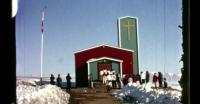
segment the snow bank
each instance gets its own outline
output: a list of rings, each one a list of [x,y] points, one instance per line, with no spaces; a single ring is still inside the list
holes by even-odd
[[[144,85],[139,85],[135,83],[129,83],[129,84],[123,87],[122,89],[112,93],[112,95],[123,101],[128,101],[130,102],[132,100],[137,102],[137,104],[168,104],[182,104],[178,101],[180,101],[181,92],[177,91],[170,91],[164,92],[162,89],[156,90],[151,89],[151,85],[149,82],[146,86],[144,90]]]
[[[40,86],[36,85],[35,81],[27,80],[17,80],[17,89],[16,87],[17,95],[17,104],[68,104],[69,102],[70,95],[58,87],[53,85],[46,85]]]
[[[182,91],[182,89],[179,83],[177,82],[176,82],[170,81],[172,82],[168,82],[168,86],[174,89],[176,89]]]

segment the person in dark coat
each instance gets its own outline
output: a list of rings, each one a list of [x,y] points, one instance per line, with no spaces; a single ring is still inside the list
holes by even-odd
[[[62,80],[59,73],[58,75],[57,82],[57,86],[60,87],[62,87]]]
[[[54,85],[55,83],[54,79],[55,79],[54,75],[52,74],[51,73],[50,80],[50,84]]]
[[[67,83],[67,91],[70,91],[71,89],[71,79],[72,79],[69,73],[68,74],[66,77]]]
[[[128,76],[127,75],[123,75],[123,80],[122,78],[123,86],[127,86],[126,85],[128,82]]]
[[[165,77],[164,79],[164,87],[165,89],[169,86],[168,85]]]
[[[148,71],[146,71],[146,83],[150,82],[149,81],[150,75]]]
[[[120,79],[119,74],[116,74],[116,82],[117,88],[121,88]]]
[[[138,74],[136,75],[141,86],[141,83],[142,85],[141,78],[140,74]]]
[[[162,85],[163,81],[163,76],[161,72],[158,72],[158,75],[159,87],[163,87],[163,83]]]

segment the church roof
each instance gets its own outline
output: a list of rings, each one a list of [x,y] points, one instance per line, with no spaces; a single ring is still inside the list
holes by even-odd
[[[113,48],[126,51],[133,52],[135,51],[133,50],[122,48],[111,46],[105,44],[101,44],[101,45],[96,46],[84,49],[74,52],[74,54],[78,53],[89,50],[91,49],[100,47],[105,46],[112,48]]]

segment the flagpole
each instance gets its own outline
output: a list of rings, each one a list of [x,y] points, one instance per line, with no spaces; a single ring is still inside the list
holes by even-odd
[[[44,39],[44,12],[46,8],[46,5],[42,12],[42,16],[41,21],[42,22],[41,25],[41,65],[40,72],[40,76],[41,86],[42,84],[43,70],[43,47],[44,41],[43,43]]]
[[[41,68],[40,72],[41,76],[40,74],[41,86],[42,84],[43,71],[43,33],[42,31],[41,42],[41,66],[40,70]]]

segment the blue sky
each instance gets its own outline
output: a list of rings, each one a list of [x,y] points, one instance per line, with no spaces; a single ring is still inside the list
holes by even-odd
[[[182,62],[179,62],[182,53],[182,49],[181,45],[182,41],[181,29],[177,26],[182,24],[181,17],[181,0],[164,0],[153,0],[19,0],[18,11],[16,17],[16,25],[17,69],[17,75],[40,76],[40,59],[41,37],[41,12],[45,5],[47,6],[45,14],[44,47],[44,57],[43,74],[48,77],[52,73],[57,76],[57,74],[66,75],[68,73],[75,74],[74,56],[74,52],[82,49],[91,47],[102,44],[106,44],[117,47],[118,46],[117,19],[124,16],[133,16],[139,18],[139,30],[140,58],[139,56],[140,64],[140,70],[147,70],[154,72],[162,71],[173,73],[180,73],[180,69],[182,66]]]

